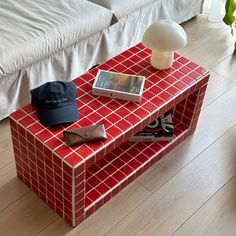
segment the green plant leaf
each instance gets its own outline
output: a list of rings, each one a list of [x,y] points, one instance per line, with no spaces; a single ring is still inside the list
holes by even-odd
[[[223,20],[225,24],[231,26],[232,29],[232,26],[236,19],[234,15],[234,13],[236,9],[236,4],[235,0],[227,0],[225,6],[225,12],[226,12],[224,17]]]

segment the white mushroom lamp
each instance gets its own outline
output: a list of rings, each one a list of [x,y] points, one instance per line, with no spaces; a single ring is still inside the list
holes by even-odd
[[[174,59],[174,51],[184,47],[187,45],[187,38],[186,34],[184,30],[180,25],[173,21],[169,20],[160,20],[153,24],[148,27],[143,36],[142,42],[145,47],[152,50],[150,61],[152,66],[157,69],[163,70],[167,69],[171,67]]]

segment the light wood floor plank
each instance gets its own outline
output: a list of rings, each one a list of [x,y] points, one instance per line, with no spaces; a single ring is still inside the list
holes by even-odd
[[[236,232],[236,187],[236,175],[230,181],[226,183],[226,185],[209,200],[205,205],[201,207],[199,211],[190,218],[173,236],[206,236],[204,235],[211,236],[223,236],[221,235],[230,236],[235,236]]]
[[[236,111],[235,107],[236,101],[236,86],[235,86],[227,92],[204,109],[202,110],[198,124],[197,128],[194,134],[167,155],[158,163],[152,167],[146,172],[136,180],[151,191],[154,192],[169,179],[173,176],[182,168],[188,163],[196,157],[216,140],[223,134],[233,127],[236,123]]]
[[[236,127],[229,132],[212,145],[196,159],[194,160],[161,188],[151,196],[141,205],[109,231],[105,234],[106,236],[115,235],[138,235],[142,236],[155,235],[171,235],[180,226],[216,192],[234,175],[236,174],[236,160],[235,156],[236,150],[235,142],[236,138]]]
[[[8,118],[5,119],[0,121],[0,135],[2,135],[4,131],[9,130],[10,130],[8,119]]]
[[[0,170],[0,212],[7,207],[26,194],[30,192],[29,188],[24,184],[16,177],[16,173],[15,164],[13,163]]]
[[[0,138],[0,169],[13,162],[14,160],[14,155],[12,146],[11,135],[10,130],[7,128],[1,133]],[[8,126],[7,124],[6,126]]]
[[[188,43],[187,47],[184,48],[179,51],[182,55],[188,56],[192,51],[197,49],[202,45],[211,40],[214,40],[214,38],[219,36],[222,32],[228,31],[228,27],[223,24],[224,23],[218,23],[216,24],[208,21],[207,18],[207,14],[203,14],[201,15],[196,17],[182,24],[182,25],[186,32],[188,39]]]
[[[214,66],[213,65],[212,70],[222,75],[235,82],[236,82],[236,55],[231,55],[229,56]]]
[[[143,201],[150,195],[150,192],[145,189],[137,183],[131,183],[130,185],[119,193],[119,194],[91,216],[77,228],[73,229],[61,219],[59,219],[54,223],[44,230],[38,235],[42,236],[46,236],[57,235],[57,236],[64,235],[71,236],[75,235],[92,236],[98,236],[102,235],[113,226],[134,209]]]
[[[216,99],[223,95],[225,92],[231,88],[236,85],[236,81],[234,82],[228,79],[213,71],[210,71],[210,78],[208,84],[207,90],[205,96],[203,104],[203,108],[210,104],[212,102]]]
[[[0,213],[0,236],[24,236],[28,235],[30,236],[34,235],[41,230],[46,226],[54,221],[59,216],[55,213],[45,204],[33,193],[31,192],[24,197],[17,201],[9,207]]]
[[[190,52],[182,53],[193,61],[209,69],[224,59],[233,54],[234,46],[230,39],[231,39],[230,34],[227,30],[208,41],[202,45],[198,47],[199,48],[195,50]]]

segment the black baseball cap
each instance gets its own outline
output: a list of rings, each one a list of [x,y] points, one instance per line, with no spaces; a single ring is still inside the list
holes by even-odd
[[[30,91],[31,95],[31,100],[32,104],[36,107],[37,114],[40,121],[43,125],[48,126],[56,125],[60,124],[73,122],[78,119],[78,110],[76,104],[77,91],[74,83],[72,82],[52,81],[54,82],[48,82]]]

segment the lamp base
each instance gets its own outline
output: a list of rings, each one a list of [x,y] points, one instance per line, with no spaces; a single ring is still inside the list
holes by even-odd
[[[165,52],[161,51],[152,51],[151,57],[150,60],[151,65],[155,68],[161,70],[165,70],[171,67],[173,63],[174,57],[174,52],[172,51]]]

